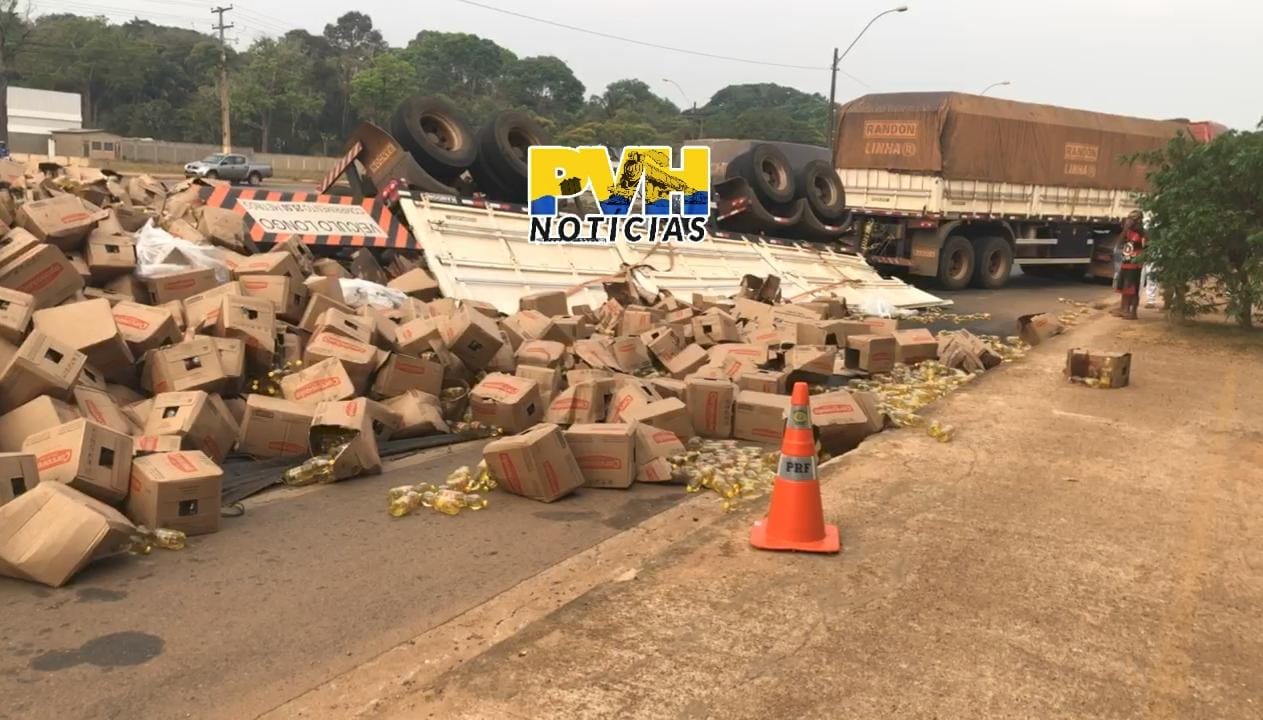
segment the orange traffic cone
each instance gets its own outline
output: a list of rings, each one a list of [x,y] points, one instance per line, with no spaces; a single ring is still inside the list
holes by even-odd
[[[753,525],[750,537],[751,544],[760,549],[836,553],[841,549],[837,527],[824,524],[821,495],[817,476],[815,447],[810,416],[808,384],[800,381],[794,385],[789,416],[782,442],[781,456],[771,498],[768,516]]]

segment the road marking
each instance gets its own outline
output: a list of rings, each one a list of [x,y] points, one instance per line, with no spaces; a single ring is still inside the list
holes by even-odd
[[[1088,422],[1113,426],[1120,426],[1119,422],[1111,418],[1086,414],[1053,409],[1052,412],[1054,415],[1081,420]]]
[[[1232,368],[1224,376],[1215,410],[1216,464],[1197,476],[1195,487],[1195,496],[1177,577],[1173,601],[1168,606],[1158,626],[1159,644],[1148,691],[1148,716],[1152,718],[1180,718],[1178,709],[1189,693],[1189,670],[1192,663],[1188,648],[1194,633],[1194,625],[1202,584],[1199,578],[1205,573],[1210,530],[1215,520],[1214,484],[1218,478],[1229,479],[1228,459],[1235,456],[1229,449],[1234,400],[1238,384],[1238,372]]]

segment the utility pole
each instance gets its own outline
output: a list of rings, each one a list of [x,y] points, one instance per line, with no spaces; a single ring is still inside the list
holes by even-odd
[[[831,84],[828,115],[829,121],[828,133],[831,163],[836,159],[837,141],[836,87],[837,75],[841,61],[844,59],[876,21],[887,14],[907,12],[909,8],[904,4],[877,14],[871,19],[840,54],[836,46],[833,51],[833,58],[831,64]]]
[[[232,5],[226,7],[220,6],[211,10],[212,14],[218,14],[218,23],[212,28],[219,31],[220,47],[220,85],[219,89],[221,109],[221,138],[222,152],[229,154],[232,150],[230,110],[225,31],[234,27],[232,24],[224,25],[224,13],[233,10]]]

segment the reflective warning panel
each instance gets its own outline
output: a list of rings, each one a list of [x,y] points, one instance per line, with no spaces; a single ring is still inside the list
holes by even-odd
[[[202,197],[207,205],[232,210],[243,217],[247,235],[257,244],[277,243],[293,237],[308,245],[371,247],[403,249],[420,249],[410,232],[385,204],[373,198],[366,198],[359,202],[348,196],[335,196],[298,192],[277,192],[258,189],[233,188],[226,185],[202,188]]]

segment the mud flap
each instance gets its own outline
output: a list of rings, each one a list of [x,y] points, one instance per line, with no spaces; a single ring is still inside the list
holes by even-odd
[[[911,264],[909,272],[914,275],[930,277],[937,277],[939,269],[939,258],[942,240],[936,231],[919,231],[912,234],[910,254]]]

